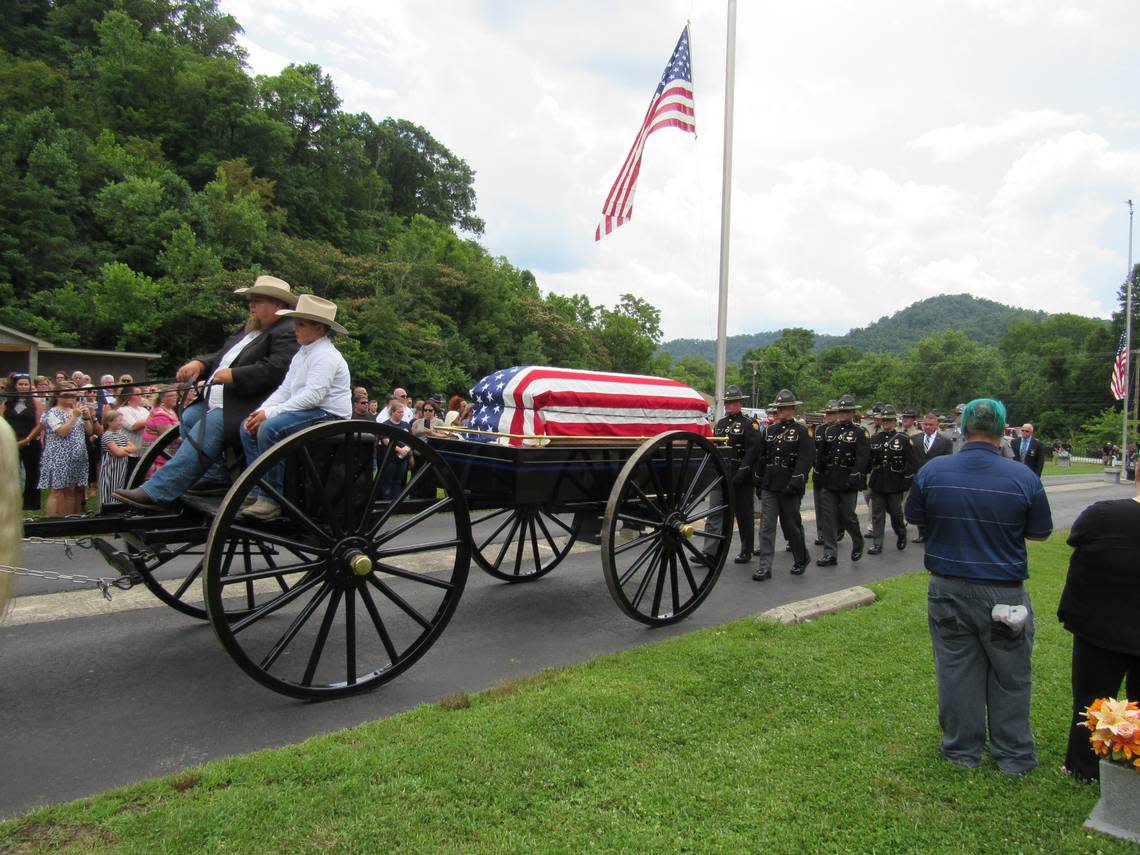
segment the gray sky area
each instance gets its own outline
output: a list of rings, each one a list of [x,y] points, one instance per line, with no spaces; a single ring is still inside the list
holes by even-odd
[[[1131,41],[1140,30],[1140,5],[1122,0],[955,0],[773,3],[743,0],[738,15],[729,334],[801,325],[838,334],[931,295],[966,292],[1023,307],[1107,317],[1127,269],[1127,197],[1140,202],[1140,61]],[[443,2],[439,0],[221,0],[245,28],[244,44],[254,73],[274,74],[288,63],[317,62],[333,77],[346,110],[405,118],[423,126],[475,169],[479,213],[488,223],[482,244],[535,274],[544,291],[587,294],[593,302],[610,304],[628,290],[661,307],[665,337],[715,337],[724,98],[726,3],[670,0],[543,2]],[[647,144],[632,220],[598,244],[593,238],[600,210],[685,21],[690,20],[698,137],[670,130],[655,134]]]

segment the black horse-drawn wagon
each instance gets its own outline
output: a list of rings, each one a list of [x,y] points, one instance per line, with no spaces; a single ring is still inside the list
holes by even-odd
[[[708,499],[731,493],[718,489],[731,475],[731,457],[698,431],[673,430],[645,437],[528,437],[525,441],[461,432],[447,438],[418,438],[383,424],[347,419],[319,424],[285,438],[240,473],[224,497],[185,496],[163,513],[27,522],[25,534],[51,538],[89,536],[110,564],[180,612],[209,621],[226,651],[252,678],[281,693],[311,700],[365,691],[397,676],[427,651],[447,625],[463,592],[471,562],[505,582],[533,581],[553,570],[585,536],[600,544],[602,570],[609,591],[623,613],[648,625],[670,624],[691,614],[710,593],[724,564],[731,537],[731,507]],[[241,506],[255,487],[280,501],[283,516],[268,523],[241,518]],[[131,473],[129,486],[137,486],[180,437],[175,427],[146,452]],[[410,448],[415,467],[393,492],[386,475]],[[285,465],[285,488],[279,494],[264,478],[277,465]],[[704,527],[709,516],[719,517],[719,526]]]

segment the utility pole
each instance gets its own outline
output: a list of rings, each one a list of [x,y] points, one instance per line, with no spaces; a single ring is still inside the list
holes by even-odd
[[[752,368],[752,386],[751,397],[752,407],[754,408],[758,407],[757,398],[758,391],[757,386],[757,370],[760,360],[752,359],[747,361]]]
[[[727,303],[729,266],[729,251],[733,128],[736,25],[736,0],[728,0],[727,16],[724,131],[722,175],[722,192],[717,337],[715,371],[715,420],[723,415],[723,400],[725,384],[726,355]]]
[[[1127,202],[1129,210],[1128,257],[1128,267],[1125,285],[1125,353],[1127,361],[1124,383],[1124,397],[1122,411],[1122,439],[1121,452],[1123,464],[1120,475],[1125,474],[1129,457],[1128,444],[1130,407],[1130,386],[1127,372],[1136,370],[1132,349],[1132,282],[1133,274],[1132,251],[1133,227],[1133,203],[1130,198]]]

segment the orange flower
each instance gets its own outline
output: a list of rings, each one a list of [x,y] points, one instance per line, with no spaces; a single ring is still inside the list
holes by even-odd
[[[1091,730],[1090,743],[1095,755],[1140,768],[1140,705],[1132,701],[1109,698],[1102,698],[1094,701],[1085,711],[1087,718],[1083,724]]]

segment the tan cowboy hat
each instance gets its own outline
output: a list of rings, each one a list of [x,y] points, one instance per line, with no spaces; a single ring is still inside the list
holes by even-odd
[[[271,276],[263,275],[257,277],[253,286],[235,289],[234,294],[254,296],[265,296],[282,302],[291,307],[296,307],[299,296],[291,292],[290,285],[283,280]]]
[[[281,309],[276,312],[277,316],[297,318],[313,321],[327,325],[331,330],[342,334],[348,332],[345,328],[335,321],[337,307],[334,302],[309,294],[302,294],[297,298],[296,309]]]

